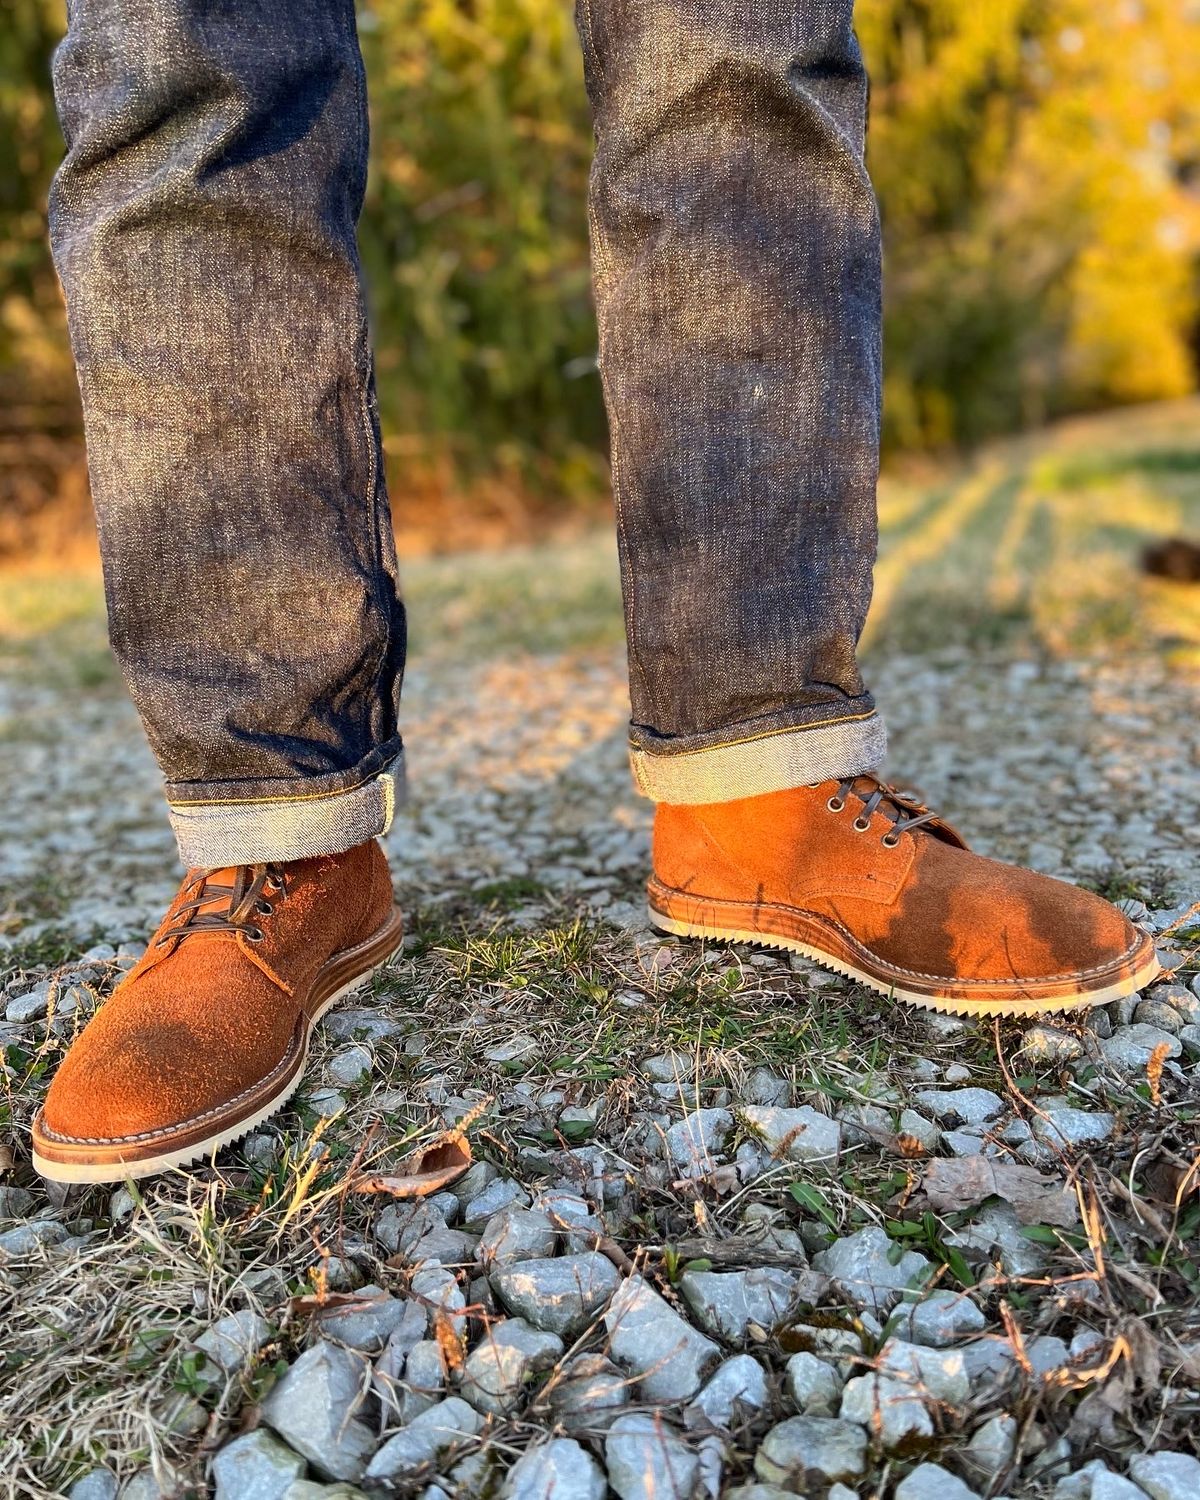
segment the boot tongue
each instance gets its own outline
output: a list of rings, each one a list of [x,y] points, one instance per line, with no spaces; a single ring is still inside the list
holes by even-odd
[[[189,915],[191,919],[188,925],[198,934],[210,929],[207,924],[196,920],[204,916],[231,919],[242,901],[253,879],[253,867],[243,865],[209,870],[203,873],[204,887],[200,894],[204,897]],[[222,932],[218,929],[217,935],[227,936],[228,932]],[[209,891],[215,889],[214,894],[209,896]]]

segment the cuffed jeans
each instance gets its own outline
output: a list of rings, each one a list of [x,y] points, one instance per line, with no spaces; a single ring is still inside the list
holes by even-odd
[[[170,816],[186,865],[217,866],[339,852],[388,828],[402,771],[398,718],[405,646],[355,229],[367,170],[366,90],[350,0],[71,0],[69,30],[54,59],[55,94],[69,149],[52,189],[49,221],[80,383],[113,646],[165,777]],[[630,670],[630,754],[636,785],[653,799],[686,803],[731,799],[875,769],[886,751],[883,726],[855,662],[874,566],[880,362],[879,230],[863,157],[866,85],[848,0],[767,0],[737,8],[707,0],[580,0],[578,19],[597,140],[589,203],[601,370],[607,402]]]

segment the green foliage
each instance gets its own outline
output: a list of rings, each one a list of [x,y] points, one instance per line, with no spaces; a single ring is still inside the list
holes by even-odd
[[[1200,153],[1200,60],[1188,7],[1177,0],[1131,0],[1100,7],[1083,0],[859,0],[857,22],[873,81],[869,155],[883,214],[887,263],[885,437],[893,449],[967,443],[1074,409],[1178,395],[1193,388],[1200,211],[1191,182]],[[595,493],[605,443],[589,294],[584,197],[592,141],[569,7],[556,0],[375,0],[359,9],[373,115],[372,173],[360,236],[371,289],[385,434],[397,490],[490,484],[557,495]],[[61,149],[49,88],[49,55],[62,23],[62,0],[8,0],[0,36],[0,138],[12,146],[0,182],[0,381],[11,391],[61,383],[68,369],[64,327],[44,236],[45,193]]]

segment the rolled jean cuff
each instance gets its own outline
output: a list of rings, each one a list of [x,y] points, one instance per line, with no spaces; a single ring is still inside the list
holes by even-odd
[[[824,716],[809,716],[810,710],[760,721],[730,727],[709,743],[661,738],[635,726],[631,731],[629,749],[633,778],[638,791],[658,802],[692,805],[730,801],[878,770],[887,755],[886,726],[869,699],[855,699],[831,714],[829,705],[822,705]]]
[[[168,814],[184,866],[210,868],[293,860],[340,853],[388,831],[396,805],[404,800],[406,787],[403,751],[396,752],[384,766],[367,764],[348,785],[323,787],[331,778],[321,777],[292,784],[293,790],[270,795],[229,796],[236,784],[225,783],[224,796],[179,798],[180,784],[168,785]],[[245,788],[257,790],[261,784],[247,783]]]

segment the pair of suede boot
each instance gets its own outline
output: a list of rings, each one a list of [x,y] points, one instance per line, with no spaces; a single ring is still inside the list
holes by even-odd
[[[649,895],[651,918],[664,930],[704,938],[753,940],[794,950],[897,999],[959,1014],[1018,1016],[1102,1003],[1136,991],[1158,972],[1152,943],[1109,903],[1076,887],[973,854],[954,830],[928,809],[866,776],[717,804],[657,807]],[[344,853],[286,864],[190,871],[145,953],[71,1047],[33,1124],[34,1161],[41,1174],[62,1181],[114,1182],[188,1164],[239,1138],[284,1104],[300,1081],[312,1028],[328,1008],[361,984],[395,952],[403,934],[385,856],[374,840]]]

